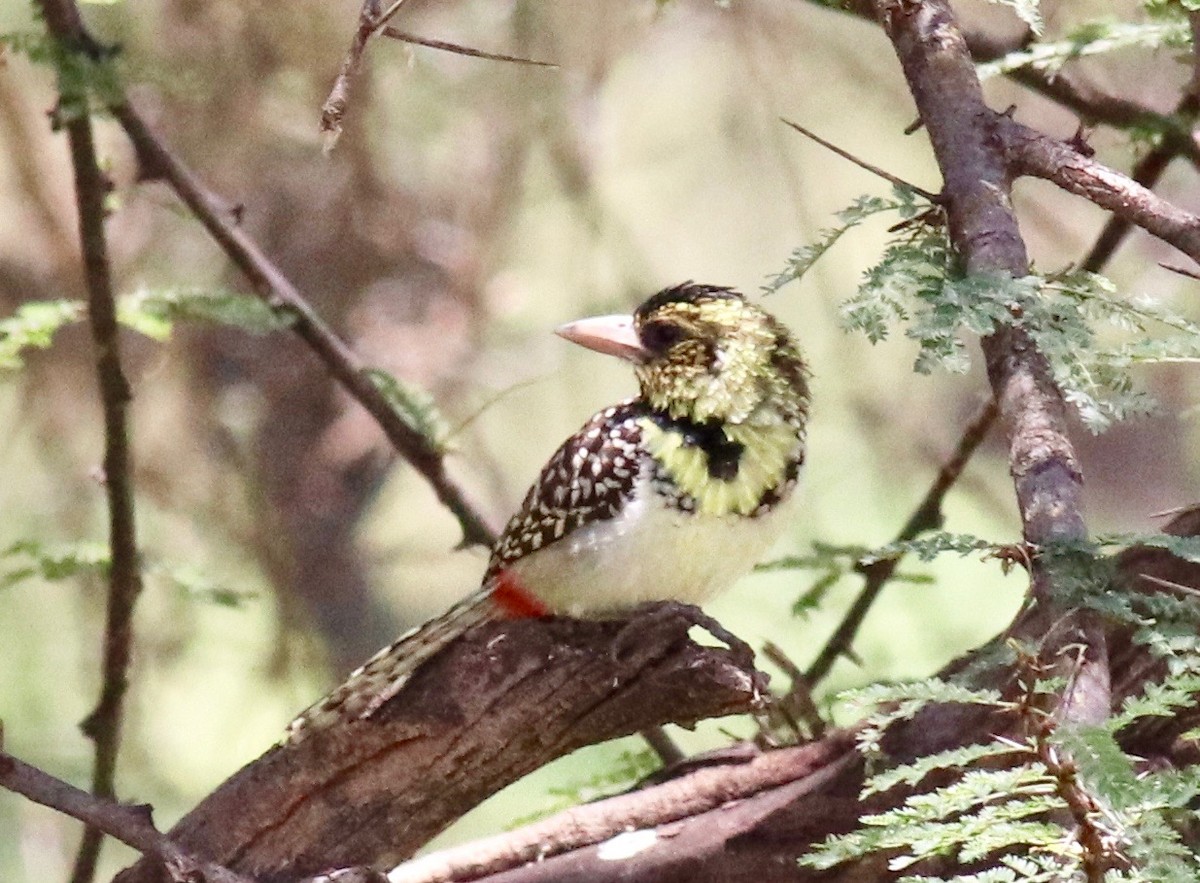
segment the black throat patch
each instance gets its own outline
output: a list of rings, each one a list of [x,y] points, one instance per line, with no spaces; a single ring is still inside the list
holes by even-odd
[[[700,423],[684,419],[674,418],[660,412],[652,412],[651,417],[662,430],[678,432],[683,437],[685,447],[700,448],[705,454],[709,476],[716,480],[731,481],[738,475],[741,457],[745,447],[742,443],[730,440],[725,434],[720,420],[713,419]]]

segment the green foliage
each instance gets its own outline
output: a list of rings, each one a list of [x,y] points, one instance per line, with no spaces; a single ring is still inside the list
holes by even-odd
[[[983,79],[1027,67],[1050,74],[1056,73],[1067,63],[1073,60],[1130,48],[1156,49],[1189,47],[1191,38],[1189,28],[1185,19],[1173,16],[1159,18],[1140,23],[1113,21],[1090,22],[1076,27],[1063,40],[1041,43],[1036,43],[992,61],[982,63],[976,66],[977,74]]]
[[[1188,676],[1171,675],[1157,688],[1127,703],[1121,714],[1102,725],[1074,728],[1032,725],[1032,737],[1004,738],[947,750],[888,767],[881,736],[897,720],[912,718],[930,702],[968,702],[1037,721],[1043,713],[1019,701],[1004,700],[994,691],[975,690],[934,679],[909,684],[867,688],[847,695],[851,702],[867,701],[881,707],[865,721],[859,745],[872,763],[861,797],[877,797],[902,787],[906,793],[898,805],[862,816],[858,830],[829,838],[800,859],[802,864],[819,870],[884,852],[893,871],[903,871],[924,860],[942,857],[966,864],[987,861],[987,869],[943,879],[917,874],[902,877],[909,881],[1057,881],[1077,878],[1084,848],[1068,811],[1068,793],[1092,805],[1088,820],[1131,866],[1108,878],[1132,881],[1195,881],[1200,861],[1181,841],[1179,828],[1200,821],[1192,807],[1200,793],[1200,770],[1145,770],[1121,748],[1114,734],[1142,718],[1173,714],[1184,696],[1200,688],[1194,672],[1200,671],[1200,642],[1196,641]],[[1062,687],[1061,679],[1036,683],[1029,695],[1045,696]],[[935,785],[921,789],[931,776]]]
[[[876,710],[865,718],[858,736],[858,748],[870,759],[883,758],[882,739],[885,731],[897,721],[911,719],[930,703],[946,703],[988,705],[997,705],[1000,701],[999,694],[992,690],[978,690],[962,684],[951,683],[937,678],[927,679],[898,684],[876,684],[843,693],[839,699],[851,708],[874,706]],[[928,769],[915,771],[922,777],[937,767],[931,765]]]
[[[1158,18],[1179,20],[1185,18],[1188,13],[1200,11],[1200,0],[1143,0],[1142,6],[1150,16]]]
[[[0,48],[12,53],[24,55],[32,62],[52,67],[56,74],[60,99],[54,114],[55,123],[60,123],[87,113],[94,113],[123,101],[123,89],[116,62],[116,51],[105,47],[93,46],[84,51],[63,45],[44,32],[17,31],[0,34]]]
[[[12,544],[0,552],[0,590],[11,588],[31,578],[37,577],[46,582],[59,582],[87,575],[102,576],[107,574],[111,559],[109,548],[104,542],[82,541],[52,544],[25,538]],[[161,579],[194,600],[226,607],[241,607],[256,595],[251,592],[242,592],[219,584],[195,567],[171,565],[162,562],[142,563],[143,575]]]
[[[432,449],[440,453],[448,452],[451,432],[431,396],[425,391],[407,384],[385,371],[378,369],[368,369],[366,373],[370,380],[379,388],[395,411],[409,428],[423,437]]]
[[[894,794],[899,804],[864,816],[857,831],[827,839],[799,861],[818,870],[883,852],[893,871],[904,871],[924,860],[944,857],[963,864],[986,861],[986,869],[945,879],[957,881],[1055,881],[1079,878],[1086,845],[1076,830],[1075,814],[1081,804],[1109,850],[1123,860],[1105,879],[1145,883],[1194,881],[1200,873],[1200,860],[1179,833],[1199,825],[1200,768],[1153,768],[1124,751],[1118,739],[1135,726],[1196,708],[1200,694],[1200,611],[1193,597],[1167,593],[1143,595],[1114,592],[1114,572],[1108,552],[1135,546],[1165,549],[1189,561],[1200,561],[1200,540],[1169,535],[1117,536],[1047,546],[1037,552],[1060,586],[1057,604],[1093,606],[1138,628],[1139,641],[1167,664],[1165,677],[1126,700],[1117,712],[1098,725],[1058,727],[1044,709],[1070,680],[1062,677],[1035,681],[1019,699],[937,679],[894,685],[878,685],[844,694],[848,704],[876,706],[860,726],[859,747],[869,762],[862,798]],[[1017,734],[888,764],[885,735],[896,722],[913,719],[931,703],[967,703],[993,709],[1001,720],[1023,720]],[[960,553],[990,545],[971,538],[940,533],[903,550]],[[944,879],[912,874],[901,879],[912,881]],[[1026,648],[1018,657],[1033,660],[1037,648]],[[897,551],[883,547],[881,556]]]
[[[140,290],[121,298],[118,305],[119,320],[125,325],[155,340],[164,340],[168,338],[176,322],[183,321],[232,326],[253,334],[265,334],[289,328],[294,322],[294,317],[284,309],[271,306],[260,298],[225,289],[167,288]]]
[[[45,349],[51,345],[55,333],[64,326],[79,320],[82,315],[82,305],[77,302],[59,300],[31,302],[21,305],[11,317],[0,321],[0,370],[12,370],[22,367],[21,351],[30,348]]]
[[[802,246],[794,250],[788,260],[786,268],[767,283],[763,289],[766,294],[774,293],[787,283],[799,280],[849,230],[859,225],[872,216],[886,211],[897,211],[903,219],[910,219],[929,206],[918,201],[918,194],[909,188],[896,186],[890,199],[866,195],[860,197],[849,207],[837,213],[840,225],[821,230],[814,244]]]
[[[943,532],[935,532],[919,538],[891,543],[866,553],[858,560],[863,566],[907,554],[913,554],[921,561],[928,562],[945,553],[955,553],[964,557],[976,552],[994,552],[1005,547],[1001,544],[993,543],[971,535]]]
[[[844,326],[861,331],[874,343],[887,338],[893,323],[905,324],[905,335],[920,345],[914,368],[924,374],[937,368],[962,373],[970,366],[963,333],[986,335],[1004,324],[1026,331],[1050,363],[1060,389],[1088,428],[1099,433],[1115,421],[1153,411],[1153,400],[1135,387],[1129,368],[1138,363],[1200,358],[1200,326],[1147,300],[1121,300],[1110,281],[1094,274],[1077,271],[1015,279],[1000,276],[962,275],[955,271],[954,256],[942,227],[929,224],[911,224],[886,249],[879,263],[867,272],[857,293],[842,304]],[[1114,347],[1101,346],[1098,328],[1103,325],[1144,336]],[[1165,327],[1171,336],[1150,336]]]
[[[1118,711],[1098,725],[1057,726],[1049,713],[1069,677],[1039,679],[1018,699],[966,685],[974,674],[962,668],[954,680],[929,679],[905,684],[874,685],[842,695],[847,705],[874,707],[861,723],[857,744],[869,763],[861,798],[892,797],[896,804],[862,816],[857,830],[827,839],[799,860],[808,867],[823,869],[870,856],[886,856],[891,871],[912,872],[920,861],[942,858],[965,864],[985,862],[987,868],[942,879],[911,872],[900,878],[909,881],[1054,881],[1080,879],[1086,843],[1080,838],[1074,815],[1080,803],[1106,846],[1123,861],[1105,880],[1182,883],[1199,879],[1200,859],[1181,835],[1200,826],[1200,768],[1155,768],[1126,753],[1119,741],[1135,726],[1173,718],[1200,706],[1200,607],[1187,591],[1136,594],[1118,591],[1112,553],[1134,547],[1162,549],[1190,562],[1200,562],[1200,539],[1163,534],[1102,536],[1090,542],[1064,542],[1029,550],[1052,573],[1059,607],[1088,606],[1136,628],[1136,638],[1165,663],[1165,677],[1126,700]],[[932,703],[970,704],[993,710],[999,721],[1024,721],[1004,736],[893,763],[888,759],[886,734],[893,725],[916,718]],[[868,552],[851,547],[833,548],[795,563],[809,567],[837,554],[865,564],[907,553],[925,557],[993,551],[1001,547],[972,536],[938,533]],[[1023,648],[1014,655],[1020,660],[1034,660],[1038,648]]]
[[[119,298],[117,306],[118,319],[122,324],[155,340],[168,339],[176,321],[186,321],[229,325],[254,334],[263,334],[283,329],[293,324],[293,317],[284,310],[271,307],[259,298],[227,290],[172,288],[139,291]],[[63,327],[82,320],[85,314],[83,302],[57,300],[31,302],[21,305],[11,317],[0,321],[0,370],[15,370],[22,366],[21,351],[32,348],[45,349],[51,345],[55,333]]]
[[[86,541],[60,544],[48,544],[28,539],[16,542],[0,552],[0,589],[9,588],[35,576],[49,582],[55,582],[86,574],[102,574],[106,572],[110,561],[108,546],[102,543]]]
[[[782,570],[814,570],[819,577],[793,605],[795,615],[803,615],[819,607],[833,587],[843,578],[873,563],[889,558],[902,556],[906,551],[916,551],[921,560],[930,561],[939,553],[933,549],[940,542],[947,544],[941,551],[950,551],[952,546],[961,545],[965,554],[972,550],[985,550],[993,548],[992,544],[974,537],[957,538],[949,534],[938,534],[925,539],[893,543],[878,549],[869,549],[864,546],[833,545],[818,541],[813,543],[811,553],[806,555],[789,556],[758,564],[755,569],[758,573]],[[890,581],[914,584],[928,584],[933,580],[928,574],[896,572],[891,575]]]
[[[188,598],[195,601],[238,610],[259,596],[255,592],[238,590],[217,582],[201,570],[191,565],[170,565],[159,561],[147,569],[147,573],[157,576],[176,588]]]

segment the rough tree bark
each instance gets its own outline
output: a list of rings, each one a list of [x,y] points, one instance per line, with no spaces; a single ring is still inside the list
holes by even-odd
[[[409,684],[369,718],[315,732],[298,744],[280,744],[225,782],[168,833],[186,851],[267,883],[291,881],[334,868],[364,865],[386,867],[406,857],[480,801],[529,772],[577,748],[669,722],[683,723],[753,709],[765,681],[753,670],[749,648],[702,648],[687,637],[694,620],[674,605],[653,605],[629,620],[590,622],[561,619],[492,623],[466,635],[424,666]],[[161,865],[145,860],[118,876],[119,883],[147,883],[163,879]]]

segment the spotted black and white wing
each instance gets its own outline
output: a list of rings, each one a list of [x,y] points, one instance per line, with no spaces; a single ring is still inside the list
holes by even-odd
[[[527,494],[519,511],[512,517],[492,552],[484,584],[508,565],[561,539],[589,523],[615,518],[632,495],[645,452],[641,445],[642,431],[637,419],[645,414],[645,406],[630,400],[599,412],[557,450]]]

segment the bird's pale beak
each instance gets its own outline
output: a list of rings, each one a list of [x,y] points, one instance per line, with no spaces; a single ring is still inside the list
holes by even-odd
[[[615,356],[637,363],[644,362],[649,354],[638,337],[633,321],[633,317],[629,315],[608,315],[577,320],[558,327],[554,333],[570,341],[598,352]]]

